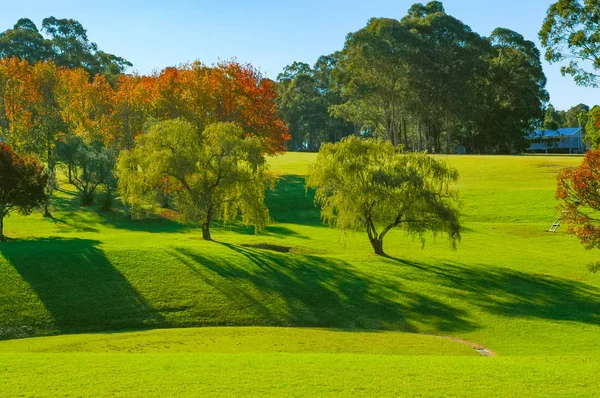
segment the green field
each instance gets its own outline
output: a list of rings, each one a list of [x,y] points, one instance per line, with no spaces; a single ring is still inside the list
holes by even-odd
[[[276,189],[266,195],[273,222],[262,235],[237,224],[214,228],[214,242],[201,241],[201,231],[170,221],[168,212],[151,220],[125,221],[119,209],[110,215],[91,209],[82,210],[70,187],[64,185],[53,202],[55,220],[14,215],[6,220],[5,234],[14,239],[0,245],[0,340],[0,389],[0,396],[85,396],[256,395],[293,396],[297,395],[538,396],[596,396],[600,363],[600,275],[589,274],[586,267],[600,252],[586,250],[562,228],[555,234],[546,232],[556,217],[554,194],[557,170],[580,163],[576,156],[453,156],[446,158],[462,174],[458,188],[463,202],[464,238],[454,252],[444,238],[428,239],[424,248],[398,230],[386,237],[385,248],[390,258],[375,257],[364,232],[343,233],[323,225],[303,182],[307,165],[316,155],[291,153],[271,160],[272,170],[281,177]],[[489,349],[496,357],[482,357],[473,347]]]

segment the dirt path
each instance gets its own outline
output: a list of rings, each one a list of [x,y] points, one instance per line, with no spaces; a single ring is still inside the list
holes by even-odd
[[[454,337],[448,336],[431,335],[431,336],[443,339],[454,341],[461,344],[469,346],[476,350],[481,356],[488,357],[494,357],[498,355],[491,350],[478,344],[474,342],[469,341]]]

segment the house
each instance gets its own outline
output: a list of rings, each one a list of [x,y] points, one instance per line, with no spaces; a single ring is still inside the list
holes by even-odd
[[[527,136],[526,138],[530,144],[526,152],[545,153],[583,153],[588,149],[582,139],[584,132],[582,128],[562,128],[557,130],[536,130]]]

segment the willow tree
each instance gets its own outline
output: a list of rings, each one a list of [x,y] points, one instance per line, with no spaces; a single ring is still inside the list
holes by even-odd
[[[376,254],[384,256],[383,241],[388,232],[396,227],[401,227],[410,235],[420,238],[424,242],[426,232],[446,233],[453,248],[460,239],[459,207],[458,194],[450,185],[458,180],[458,172],[448,167],[444,162],[423,153],[404,154],[397,152],[392,143],[387,141],[349,137],[335,144],[323,144],[315,163],[310,166],[307,181],[307,187],[316,188],[315,200],[321,207],[321,214],[323,219],[343,230],[364,228]]]
[[[269,218],[268,210],[264,204],[265,190],[272,180],[264,157],[260,138],[244,136],[241,128],[233,123],[217,123],[208,125],[200,135],[194,125],[181,118],[157,123],[150,128],[147,134],[139,137],[134,148],[121,153],[117,167],[121,198],[128,206],[137,207],[154,194],[159,186],[169,185],[174,193],[176,206],[186,221],[201,224],[203,239],[211,241],[210,226],[213,220],[231,221],[241,214],[244,224],[253,225],[260,230],[265,226]]]

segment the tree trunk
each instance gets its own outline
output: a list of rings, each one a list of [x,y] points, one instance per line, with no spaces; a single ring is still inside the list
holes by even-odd
[[[53,192],[56,187],[56,179],[55,166],[53,161],[51,158],[51,152],[52,151],[48,150],[48,154],[49,160],[48,164],[49,176],[45,190],[46,196],[45,200],[43,204],[43,217],[48,218],[52,218],[52,215],[49,210],[50,202]]]
[[[81,191],[80,196],[80,200],[82,205],[85,206],[91,206],[94,202],[94,192],[90,192],[88,189]]]
[[[386,123],[386,139],[393,144],[393,135],[392,124],[393,122],[391,118],[387,118]]]
[[[383,249],[383,240],[381,239],[372,239],[371,241],[374,251],[375,254],[381,256],[386,256],[386,255]]]
[[[408,150],[408,146],[407,127],[406,118],[404,117],[402,117],[402,126],[404,145],[404,149],[405,151]]]
[[[43,207],[43,217],[46,218],[52,218],[52,215],[49,210],[50,201],[50,197],[48,194],[48,196],[44,202]]]
[[[212,241],[211,235],[210,234],[209,223],[207,222],[203,224],[202,225],[202,232],[203,240]]]
[[[5,241],[5,237],[3,233],[3,222],[4,216],[2,215],[0,215],[0,242],[1,242]]]

